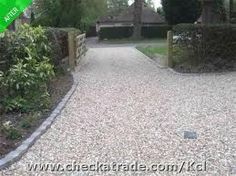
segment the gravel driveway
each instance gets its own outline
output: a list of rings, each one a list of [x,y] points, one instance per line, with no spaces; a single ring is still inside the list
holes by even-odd
[[[37,175],[41,176],[48,175],[74,175],[78,176],[113,175],[125,176],[132,175],[146,176],[165,175],[176,175],[183,165],[182,172],[178,175],[223,176],[236,174],[236,73],[192,75],[181,75],[173,73],[165,69],[160,69],[149,59],[132,47],[115,48],[90,48],[86,57],[82,61],[79,68],[75,73],[76,78],[79,83],[78,88],[61,114],[51,128],[44,134],[21,160],[6,170],[0,172],[0,175]],[[140,170],[133,172],[56,172],[29,172],[28,163],[60,163],[64,166],[73,162],[92,165],[98,162],[108,164],[114,162],[120,165],[137,164]],[[142,173],[140,164],[157,171],[158,172],[147,171]],[[189,162],[195,162],[191,168]],[[197,164],[199,164],[197,169],[202,171],[196,171]]]

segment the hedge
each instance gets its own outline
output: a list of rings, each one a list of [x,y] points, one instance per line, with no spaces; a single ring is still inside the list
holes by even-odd
[[[104,28],[101,28],[99,32],[99,38],[100,40],[109,39],[117,39],[128,38],[132,36],[133,32],[133,28],[131,27],[108,27]]]
[[[133,32],[133,27],[102,27],[99,32],[99,38],[100,40],[109,39],[117,39],[128,38],[132,36]],[[167,31],[171,29],[171,27],[167,25],[160,25],[158,26],[143,26],[142,29],[142,37],[145,38],[166,38],[167,34]]]
[[[57,68],[64,67],[62,68],[66,67],[62,62],[62,58],[63,59],[69,55],[68,40],[68,33],[72,31],[76,32],[78,34],[82,33],[79,30],[75,28],[46,28],[46,34],[49,40],[49,41],[52,45],[51,44],[52,50],[52,57],[53,65]]]
[[[96,26],[90,26],[88,30],[86,32],[86,37],[93,37],[97,36]]]
[[[167,37],[167,33],[170,29],[171,31],[171,26],[167,25],[160,25],[158,26],[151,26],[143,27],[142,30],[142,36],[145,38],[165,38]]]
[[[225,24],[223,25],[208,25],[186,24],[179,24],[174,27],[173,30],[175,38],[174,49],[174,66],[177,68],[186,70],[191,71],[201,71],[206,72],[210,71],[231,70],[236,70],[236,25]]]

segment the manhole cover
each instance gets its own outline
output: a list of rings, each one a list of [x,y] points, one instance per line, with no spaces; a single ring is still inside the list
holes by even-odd
[[[184,139],[197,139],[197,133],[193,131],[184,131]]]

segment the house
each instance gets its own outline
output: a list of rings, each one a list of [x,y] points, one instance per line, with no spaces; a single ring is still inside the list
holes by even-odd
[[[116,16],[105,16],[100,18],[97,22],[96,28],[97,32],[99,32],[101,28],[116,27],[131,27],[133,26],[134,12],[134,4],[133,4],[130,6],[118,15]],[[157,13],[145,3],[143,5],[142,22],[143,26],[156,26],[164,24],[166,24],[164,17],[163,17]]]

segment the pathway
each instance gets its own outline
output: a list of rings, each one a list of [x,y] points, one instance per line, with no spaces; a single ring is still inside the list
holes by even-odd
[[[113,48],[91,48],[81,63],[80,69],[76,71],[75,76],[79,84],[76,91],[61,114],[49,130],[44,134],[21,160],[6,170],[0,172],[0,175],[22,176],[27,175],[79,175],[83,176],[92,175],[116,175],[120,176],[137,175],[143,176],[160,175],[176,175],[171,172],[167,172],[168,167],[163,164],[178,164],[179,168],[184,165],[181,175],[198,175],[221,176],[236,172],[236,73],[193,75],[184,76],[173,73],[165,69],[160,69],[149,59],[132,47],[115,47]],[[59,163],[64,167],[74,161],[78,164],[82,163],[91,165],[97,162],[108,164],[114,162],[118,164],[132,163],[137,162],[155,170],[160,163],[159,172],[87,172],[29,172],[28,163]],[[206,160],[207,171],[200,172],[194,171],[188,172],[187,162],[192,161],[204,165]],[[198,139],[184,139],[184,131],[196,132]]]

